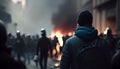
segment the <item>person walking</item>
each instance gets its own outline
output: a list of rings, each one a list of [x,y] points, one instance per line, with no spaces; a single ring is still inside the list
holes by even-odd
[[[39,63],[41,68],[42,69],[47,69],[47,65],[48,53],[51,43],[49,39],[48,37],[47,39],[46,32],[43,28],[41,31],[42,34],[40,35],[43,36],[39,39],[37,47],[37,55],[39,55],[40,57]],[[40,53],[40,55],[38,54]]]

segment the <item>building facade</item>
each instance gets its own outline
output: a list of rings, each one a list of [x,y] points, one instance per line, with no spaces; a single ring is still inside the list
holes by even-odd
[[[105,33],[105,31],[107,28],[111,28],[112,29],[112,33],[115,34],[119,33],[120,31],[120,18],[119,20],[120,16],[120,0],[77,0],[77,4],[76,2],[77,6],[77,12],[79,12],[79,13],[85,10],[88,10],[93,13],[93,18],[94,16],[93,21],[93,23],[94,27],[98,29],[99,35],[101,33]]]
[[[116,23],[117,30],[116,30],[119,35],[120,35],[120,0],[117,0],[117,2],[116,7],[117,5],[116,9],[117,7],[116,11],[117,9],[116,13],[117,17],[116,15],[117,20],[116,18],[117,25]]]
[[[76,0],[77,13],[79,13],[85,10],[87,10],[91,12],[93,11],[92,4],[92,0]]]
[[[112,29],[112,33],[115,34],[117,33],[117,21],[116,23],[117,16],[116,18],[117,14],[116,16],[117,9],[117,5],[116,7],[117,0],[93,0],[93,9],[94,21],[93,22],[95,27],[98,29],[100,35],[100,33],[102,33],[106,34],[105,31],[107,28],[111,28]]]

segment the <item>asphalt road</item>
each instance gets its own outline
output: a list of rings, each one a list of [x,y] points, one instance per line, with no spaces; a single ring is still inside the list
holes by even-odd
[[[60,69],[59,66],[59,61],[55,61],[57,60],[54,58],[53,59],[49,58],[48,59],[47,69]],[[31,64],[26,64],[27,68],[28,69],[40,69],[40,67],[38,65],[37,67],[35,63],[32,59],[30,63]]]

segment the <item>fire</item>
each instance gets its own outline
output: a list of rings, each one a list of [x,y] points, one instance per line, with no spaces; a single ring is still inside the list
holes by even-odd
[[[58,39],[60,46],[63,46],[63,41],[62,37],[65,36],[66,36],[66,35],[61,33],[60,31],[54,32],[52,31],[50,36],[48,36],[52,39],[54,39],[54,37],[55,35]],[[69,36],[73,36],[74,32],[69,32],[67,35]]]
[[[63,45],[63,41],[62,37],[65,36],[64,34],[63,34],[59,31],[56,32],[52,31],[50,36],[48,36],[52,39],[54,39],[54,37],[55,35],[58,39],[59,44],[58,42],[56,47],[58,54],[58,58],[57,56],[56,60],[60,61],[61,59],[60,46],[62,47]],[[73,32],[69,32],[67,35],[70,36],[74,35],[73,34]],[[53,54],[55,54],[55,50],[53,50]]]
[[[53,39],[55,35],[57,37],[59,42],[60,46],[63,46],[63,38],[62,40],[63,34],[62,36],[61,32],[58,31],[54,33],[53,31],[51,34],[51,39]]]
[[[60,46],[57,42],[56,50],[57,48],[57,52],[60,52],[60,47],[59,49]]]
[[[57,49],[58,55],[56,59],[56,60],[60,61],[61,57],[60,50],[60,46],[63,46],[63,38],[62,40],[63,34],[59,31],[55,32],[51,32],[51,35],[49,36],[51,39],[55,39],[54,38],[55,35],[58,39],[59,44],[58,42],[56,48]],[[55,50],[53,50],[53,54],[55,54]]]

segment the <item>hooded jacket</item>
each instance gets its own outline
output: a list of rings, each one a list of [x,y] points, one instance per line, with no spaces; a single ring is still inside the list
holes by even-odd
[[[97,38],[98,36],[98,31],[92,27],[90,26],[83,26],[79,28],[75,31],[75,35],[84,41],[89,42],[90,42]]]
[[[67,40],[64,47],[62,52],[62,56],[60,64],[60,69],[78,69],[76,65],[77,65],[76,61],[76,57],[78,53],[78,52],[82,47],[83,49],[83,42],[88,43],[92,42],[93,41],[98,38],[98,34],[97,30],[90,26],[83,26],[79,27],[75,32],[75,35]]]

